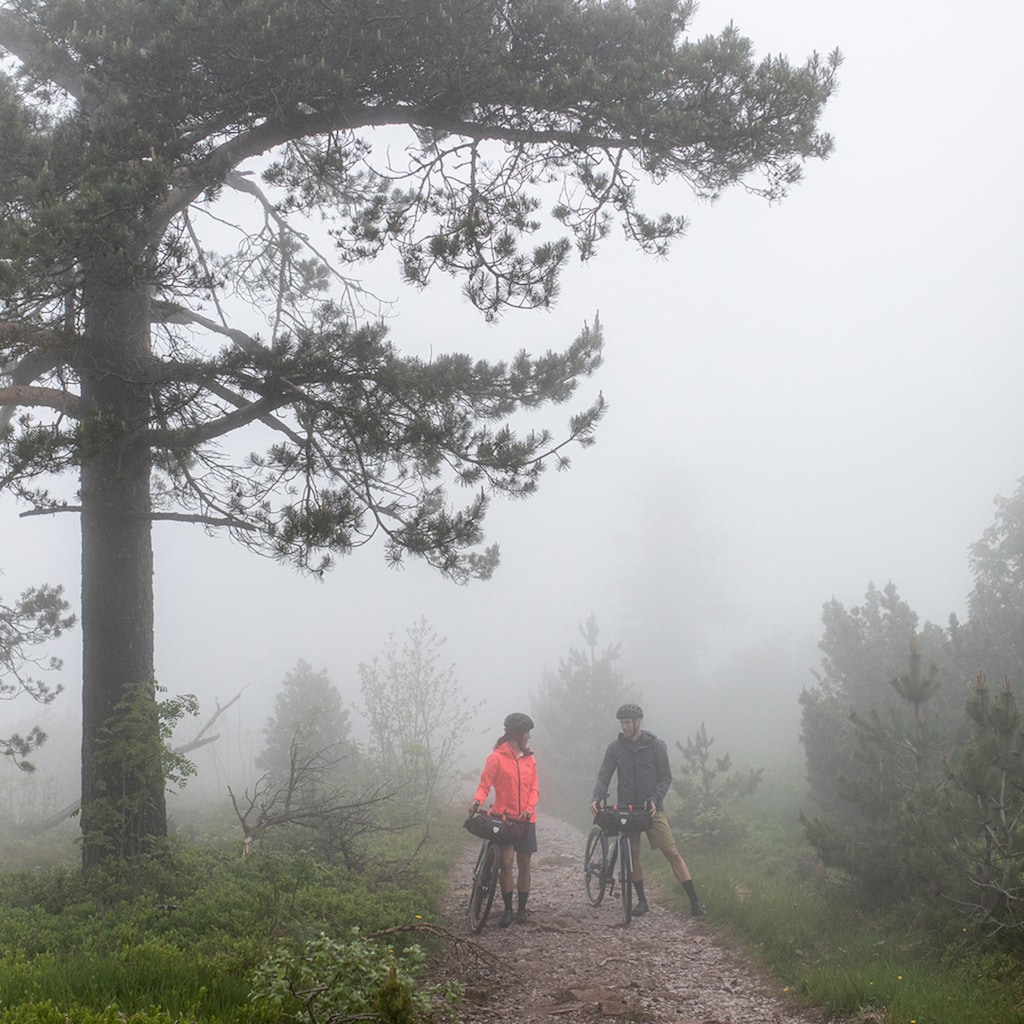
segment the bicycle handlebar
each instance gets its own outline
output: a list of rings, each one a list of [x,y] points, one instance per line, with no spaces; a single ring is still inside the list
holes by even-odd
[[[475,804],[471,814],[474,816],[483,816],[497,818],[506,821],[517,821],[532,822],[532,814],[526,812],[522,815],[515,815],[510,812],[494,812],[493,810],[480,807],[479,804]]]

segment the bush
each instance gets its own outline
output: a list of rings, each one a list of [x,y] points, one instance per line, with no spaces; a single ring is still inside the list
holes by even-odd
[[[355,927],[345,941],[322,935],[311,941],[298,953],[285,949],[276,950],[254,973],[251,995],[252,1003],[268,1017],[284,1016],[290,1020],[316,1022],[374,1015],[387,1024],[411,1024],[418,1020],[431,1019],[456,1001],[459,992],[437,986],[416,987],[413,981],[422,971],[425,961],[423,950],[416,944],[398,950],[383,941],[363,937]]]

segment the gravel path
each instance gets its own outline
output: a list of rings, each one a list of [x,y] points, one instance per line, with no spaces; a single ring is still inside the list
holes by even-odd
[[[623,926],[617,900],[606,899],[598,909],[589,906],[581,874],[585,833],[565,823],[543,817],[538,826],[540,852],[534,856],[528,923],[499,929],[500,895],[481,934],[473,936],[468,921],[469,880],[480,844],[467,833],[465,849],[443,900],[443,926],[468,944],[456,943],[434,974],[438,978],[454,978],[466,985],[466,997],[458,1014],[466,1024],[560,1020],[571,1024],[619,1017],[662,1024],[829,1024],[826,1018],[786,1004],[784,996],[759,977],[754,967],[729,943],[716,935],[712,917],[698,920],[648,882],[649,914]],[[644,848],[645,863],[657,855]]]

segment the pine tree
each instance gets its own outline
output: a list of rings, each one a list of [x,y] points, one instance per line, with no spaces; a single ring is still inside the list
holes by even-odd
[[[544,308],[556,300],[561,272],[573,252],[589,259],[617,220],[641,251],[661,255],[686,226],[679,212],[650,213],[641,207],[642,183],[678,179],[708,199],[737,183],[772,200],[787,194],[807,160],[828,156],[832,141],[817,125],[835,83],[839,54],[794,66],[782,58],[754,59],[752,44],[734,28],[693,42],[687,35],[694,6],[687,0],[599,3],[574,0],[206,0],[9,0],[0,11],[0,485],[39,513],[78,514],[82,538],[83,698],[83,864],[138,853],[167,831],[157,720],[132,748],[145,764],[126,766],[106,741],[128,694],[154,688],[152,522],[159,519],[196,523],[313,573],[376,539],[391,562],[419,557],[456,581],[487,577],[497,564],[497,547],[484,545],[483,519],[492,494],[531,495],[546,465],[567,465],[569,444],[589,445],[604,403],[585,403],[557,433],[535,421],[539,409],[565,403],[601,362],[601,334],[595,323],[563,350],[488,363],[459,353],[422,360],[399,355],[349,269],[386,251],[396,253],[404,279],[418,288],[440,273],[459,277],[467,299],[492,320],[508,307]],[[308,217],[324,224],[337,248],[332,259],[311,246]],[[216,252],[212,239],[242,221],[235,251]],[[102,803],[128,779],[137,780],[116,811]],[[405,131],[406,147],[379,143],[383,127]],[[552,187],[559,197],[546,218],[539,210]],[[448,499],[450,486],[467,488],[464,503]],[[251,221],[239,214],[241,198],[252,203]]]
[[[973,662],[970,680],[979,670],[996,679],[1006,677],[1015,680],[1024,679],[1024,479],[1011,497],[997,497],[995,519],[969,551],[969,566],[974,583],[968,599],[969,618],[965,630],[968,650]]]
[[[350,716],[337,689],[331,681],[325,668],[317,671],[301,658],[286,676],[275,700],[273,713],[264,728],[265,746],[256,761],[257,767],[278,774],[288,772],[296,746],[301,757],[324,752],[336,761],[357,751],[351,736]]]
[[[1024,855],[1024,716],[1008,677],[999,692],[991,692],[981,672],[965,709],[974,733],[968,743],[947,761],[948,777],[945,810],[953,834],[952,854],[958,873],[956,890],[962,906],[983,916],[997,928],[1024,928],[1024,911],[1020,910],[1024,887],[1020,864]]]
[[[0,702],[25,695],[40,704],[50,704],[64,688],[59,684],[52,686],[35,675],[36,670],[55,671],[61,668],[61,660],[52,656],[38,655],[35,649],[56,639],[75,624],[76,617],[68,612],[69,604],[63,595],[63,587],[44,585],[24,590],[12,605],[0,600]],[[34,726],[27,734],[13,733],[6,737],[0,737],[0,757],[10,758],[22,771],[31,772],[35,767],[27,757],[46,741],[46,733],[38,726]]]
[[[756,792],[763,776],[764,768],[735,770],[729,753],[719,756],[711,755],[715,737],[709,735],[703,721],[698,731],[683,744],[677,741],[676,746],[683,756],[681,768],[673,777],[672,788],[679,802],[679,812],[673,815],[673,829],[681,838],[698,839],[725,846],[737,839],[743,834],[743,826],[729,814],[729,806]]]
[[[900,899],[941,888],[947,874],[947,835],[938,815],[938,792],[943,779],[942,755],[953,740],[943,720],[933,721],[927,714],[927,706],[939,689],[939,674],[934,665],[923,671],[917,643],[911,638],[907,670],[889,680],[901,703],[883,712],[874,706],[867,712],[851,711],[850,724],[857,744],[855,754],[858,770],[840,774],[837,783],[842,802],[832,811],[805,823],[806,834],[827,866],[840,867],[856,879],[863,894],[873,900]]]
[[[564,814],[587,806],[604,750],[617,733],[616,709],[628,700],[639,701],[643,695],[628,687],[619,664],[620,644],[610,644],[599,650],[599,631],[595,616],[591,614],[586,622],[577,628],[584,641],[584,648],[572,648],[555,673],[547,672],[532,702],[538,732],[550,738],[544,747],[543,764],[545,801]]]

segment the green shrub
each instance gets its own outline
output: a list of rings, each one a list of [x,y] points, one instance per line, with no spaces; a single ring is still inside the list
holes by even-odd
[[[415,986],[414,981],[425,965],[425,955],[421,947],[414,944],[398,949],[383,941],[366,938],[354,927],[345,941],[322,935],[309,942],[297,953],[290,949],[278,949],[254,972],[251,993],[252,1004],[270,1016],[283,1015],[289,1020],[315,1022],[376,1014],[387,1024],[411,1024],[416,1020],[430,1019],[455,1005],[459,992],[437,986]]]

